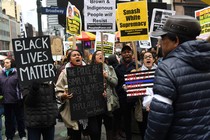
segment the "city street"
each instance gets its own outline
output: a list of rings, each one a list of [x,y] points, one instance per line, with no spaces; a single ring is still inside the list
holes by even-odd
[[[56,126],[55,135],[55,140],[65,140],[66,136],[67,136],[66,129],[63,123],[64,122],[57,122]],[[133,140],[141,140],[140,134],[138,134],[135,132],[133,132]],[[105,130],[103,125],[102,128],[102,135],[101,140],[106,140],[105,134]],[[3,122],[3,132],[2,137],[3,135],[3,140],[5,139],[5,135],[4,133],[5,129],[4,125],[4,121]],[[20,140],[19,135],[18,137],[18,133],[16,133],[14,140]],[[85,138],[84,136],[82,140],[90,140],[90,138],[86,136]],[[122,139],[120,140],[124,140],[126,139]],[[4,117],[3,119],[4,120]]]

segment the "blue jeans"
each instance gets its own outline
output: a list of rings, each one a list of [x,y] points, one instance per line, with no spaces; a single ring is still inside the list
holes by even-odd
[[[2,140],[2,116],[4,112],[4,108],[1,104],[0,107],[0,140]]]
[[[54,140],[55,127],[54,125],[50,127],[38,128],[27,128],[28,134],[28,140],[41,140],[41,134],[43,138],[43,140]]]

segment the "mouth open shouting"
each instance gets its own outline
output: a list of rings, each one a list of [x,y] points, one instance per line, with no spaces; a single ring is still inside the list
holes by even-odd
[[[144,64],[148,69],[152,68],[154,61],[154,59],[151,53],[150,52],[146,52],[144,55]]]
[[[104,59],[104,57],[101,51],[99,51],[96,53],[96,57],[95,62],[98,63],[103,63]]]
[[[82,58],[81,54],[77,51],[73,51],[75,52],[72,52],[70,59],[71,63],[76,66],[82,65]]]

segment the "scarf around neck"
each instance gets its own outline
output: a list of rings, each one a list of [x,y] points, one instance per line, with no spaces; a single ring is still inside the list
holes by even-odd
[[[150,70],[143,64],[141,68],[141,70]],[[152,70],[157,68],[157,65],[154,63],[151,69]]]

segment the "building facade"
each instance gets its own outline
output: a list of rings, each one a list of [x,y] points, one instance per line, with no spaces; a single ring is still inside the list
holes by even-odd
[[[183,15],[187,15],[195,17],[195,15],[194,14],[196,10],[199,10],[204,8],[208,6],[208,5],[203,2],[200,0],[173,0],[173,2],[174,8],[177,14]]]
[[[20,6],[16,4],[17,3],[13,0],[0,0],[0,6],[1,4],[0,11],[0,20],[1,24],[0,29],[0,50],[12,50],[12,40],[13,38],[17,38],[20,34]]]
[[[0,31],[0,50],[8,50],[9,48],[10,39],[10,35],[9,20],[9,16],[7,16],[1,11],[3,10],[2,7],[2,1],[0,0],[0,24],[1,22]]]

